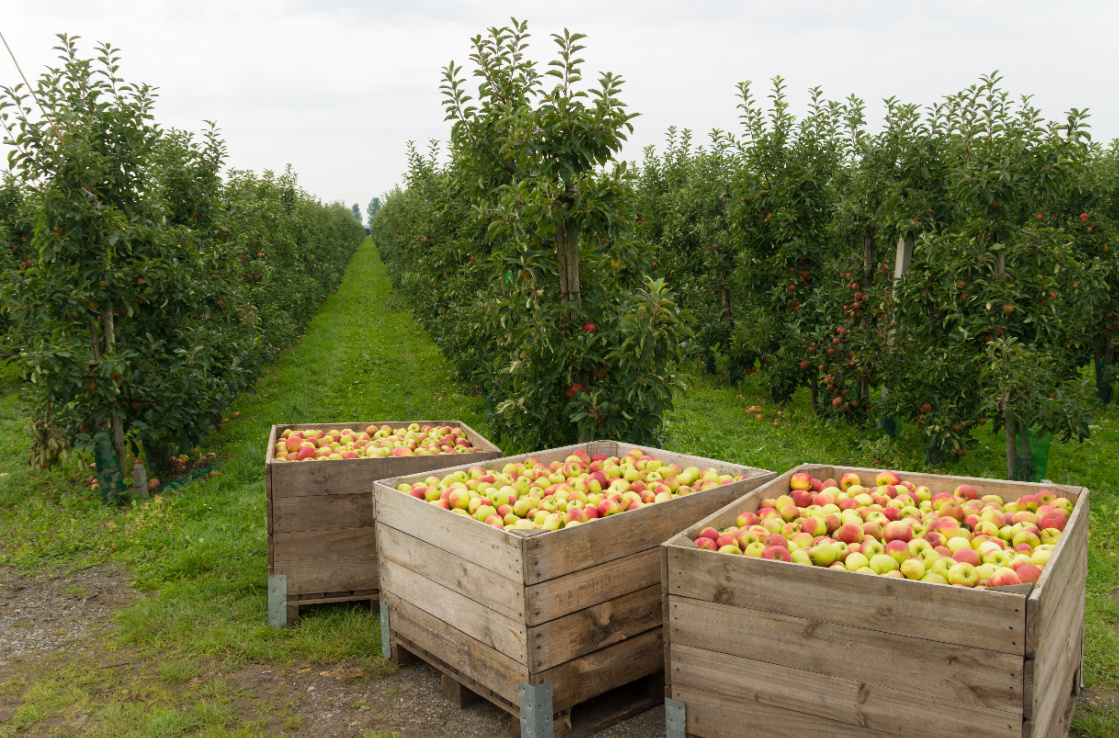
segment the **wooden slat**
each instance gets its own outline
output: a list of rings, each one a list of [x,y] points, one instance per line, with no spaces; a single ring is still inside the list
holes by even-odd
[[[733,500],[747,494],[766,480],[767,474],[705,490],[633,511],[596,520],[591,523],[525,539],[525,583],[534,584],[647,550],[664,542],[695,521],[725,506]]]
[[[1030,595],[1027,604],[1027,628],[1026,632],[1027,654],[1034,653],[1048,624],[1052,619],[1052,613],[1058,607],[1064,588],[1068,587],[1071,573],[1086,556],[1089,524],[1089,511],[1090,495],[1087,489],[1082,489],[1072,514],[1048,564],[1042,569],[1042,574]]]
[[[504,616],[469,598],[422,576],[386,557],[382,557],[380,570],[382,594],[390,593],[424,611],[445,624],[456,629],[522,664],[528,664],[526,627],[523,623]],[[437,656],[442,652],[438,649],[434,649]]]
[[[1028,719],[1025,724],[1023,734],[1024,738],[1066,738],[1069,734],[1071,723],[1079,698],[1075,692],[1074,685],[1070,685],[1071,692],[1063,696],[1061,706],[1053,712],[1049,725],[1041,726]]]
[[[513,705],[519,704],[517,681],[529,681],[527,667],[506,655],[419,609],[388,591],[382,593],[383,600],[390,607],[390,627],[394,638],[398,634],[448,663],[481,686],[495,693]]]
[[[824,674],[677,644],[670,644],[673,688],[692,688],[711,694],[740,699],[808,714],[818,715],[856,726],[895,734],[931,737],[974,735],[1021,738],[1022,715],[930,697],[921,694]],[[874,658],[884,672],[889,668],[888,657],[875,653]],[[851,662],[874,651],[862,651],[851,654]]]
[[[663,659],[665,672],[666,690],[670,687],[671,679],[669,656],[669,643],[671,639],[670,618],[670,599],[668,589],[668,547],[663,545],[659,548],[662,616],[665,638]]]
[[[1059,675],[1057,666],[1063,662],[1064,653],[1071,639],[1076,639],[1075,650],[1079,658],[1079,635],[1083,629],[1087,567],[1087,559],[1081,559],[1070,573],[1068,586],[1064,588],[1064,595],[1056,608],[1033,657],[1028,657],[1025,662],[1024,684],[1025,716],[1031,718],[1049,696],[1048,692]]]
[[[372,557],[377,555],[375,529],[368,527],[334,530],[316,530],[274,534],[274,560],[277,565],[290,562],[315,560],[327,563],[333,560]]]
[[[533,672],[547,669],[638,634],[661,626],[663,622],[659,583],[528,629],[530,668]]]
[[[413,537],[421,539],[441,549],[452,552],[471,563],[502,576],[523,581],[523,557],[520,538],[448,511],[378,483],[375,490],[375,513],[380,523],[392,527]]]
[[[1082,583],[1077,590],[1069,593],[1074,604],[1067,623],[1061,626],[1061,631],[1049,634],[1054,642],[1052,659],[1045,653],[1049,648],[1039,649],[1038,654],[1046,657],[1045,663],[1038,662],[1034,692],[1031,720],[1037,727],[1039,736],[1048,736],[1050,726],[1063,708],[1072,687],[1071,682],[1077,675],[1081,660],[1081,645],[1083,633],[1083,621],[1085,605],[1084,588]]]
[[[456,555],[401,532],[382,523],[377,528],[380,555],[383,562],[391,562],[463,595],[515,621],[523,622],[525,617],[525,589],[519,578],[515,580],[495,574]]]
[[[667,641],[674,650],[678,645],[734,655],[835,678],[929,696],[964,707],[983,707],[1021,715],[1023,666],[1021,657],[985,649],[955,646],[937,642],[830,623],[819,619],[787,615],[669,596]],[[672,652],[667,674],[668,681],[675,683],[678,668]],[[736,684],[735,677],[727,677],[728,683]]]
[[[1025,596],[986,590],[977,590],[848,572],[710,552],[691,546],[669,546],[669,595],[799,616],[809,612],[827,622],[902,635],[921,633],[929,640],[1024,655]],[[959,627],[960,613],[967,613],[968,628]]]
[[[739,698],[728,697],[673,683],[672,698],[685,703],[686,733],[703,738],[888,738],[891,734]]]
[[[660,551],[658,547],[642,552],[524,588],[525,605],[528,625],[537,625],[655,584],[660,585]]]
[[[352,591],[378,589],[379,585],[378,560],[376,556],[326,561],[313,560],[277,563],[274,574],[283,574],[287,576],[287,593],[291,595],[337,591]]]
[[[371,528],[375,522],[371,489],[363,493],[277,498],[272,506],[274,533],[353,528]]]
[[[662,628],[656,628],[555,667],[530,675],[529,684],[537,685],[549,681],[553,681],[553,708],[557,711],[565,709],[646,676],[659,672],[663,666],[662,655]]]

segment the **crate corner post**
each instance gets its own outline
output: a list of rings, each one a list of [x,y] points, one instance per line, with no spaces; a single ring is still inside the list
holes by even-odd
[[[534,686],[520,680],[518,687],[521,733],[521,738],[550,738],[554,735],[553,716],[553,683],[550,681]]]

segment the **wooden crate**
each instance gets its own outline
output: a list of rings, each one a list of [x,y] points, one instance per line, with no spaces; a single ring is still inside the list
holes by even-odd
[[[997,494],[1007,501],[1047,488],[1075,503],[1069,522],[1038,583],[1005,589],[978,590],[792,564],[707,551],[694,546],[693,539],[703,527],[729,527],[743,510],[757,510],[761,500],[788,492],[791,474],[802,470],[824,480],[851,471],[873,478],[879,470],[805,465],[780,476],[666,542],[663,547],[668,736],[825,736],[869,738],[873,736],[987,736],[1049,738],[1066,735],[1080,684],[1087,556],[1089,491],[1085,488],[900,472],[901,477],[940,493],[967,482],[983,494]]]
[[[663,667],[661,575],[659,545],[680,530],[775,476],[772,472],[649,448],[649,454],[680,466],[711,467],[746,479],[560,531],[502,531],[399,492],[395,486],[418,478],[384,479],[375,484],[378,547],[381,563],[382,638],[385,654],[400,659],[411,653],[433,665],[461,688],[484,697],[521,720],[522,736],[583,735],[660,703],[665,695],[657,682]],[[501,459],[492,467],[534,456],[545,463],[565,458],[581,447],[589,454],[623,455],[634,447],[609,440]],[[630,684],[629,692],[589,701]]]
[[[479,464],[501,457],[501,450],[460,420],[433,421],[375,421],[371,422],[276,425],[272,426],[265,463],[267,510],[269,593],[269,624],[276,626],[291,625],[298,619],[300,605],[367,600],[372,604],[378,599],[379,580],[371,486],[376,479],[431,471],[470,462]],[[307,462],[282,461],[274,458],[274,448],[284,430],[363,430],[371,424],[399,427],[414,423],[462,428],[473,445],[482,451],[469,454],[351,459]]]

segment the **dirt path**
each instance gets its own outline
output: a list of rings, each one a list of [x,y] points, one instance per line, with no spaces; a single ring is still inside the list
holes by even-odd
[[[443,698],[439,672],[424,663],[412,663],[386,675],[372,674],[350,663],[293,665],[253,664],[226,673],[214,662],[201,667],[189,679],[169,680],[159,673],[160,660],[105,648],[105,638],[114,627],[112,615],[142,596],[129,587],[129,574],[116,566],[101,566],[81,571],[41,570],[33,573],[0,568],[0,682],[24,686],[0,691],[0,735],[48,659],[51,672],[68,663],[105,675],[105,688],[116,690],[124,700],[144,700],[143,686],[157,680],[185,706],[195,701],[205,685],[218,681],[232,697],[230,706],[241,724],[262,735],[346,738],[373,735],[399,735],[408,738],[442,738],[446,736],[513,736],[513,718],[485,701],[460,710]],[[76,709],[73,713],[52,715],[20,735],[51,735],[113,732],[96,717]],[[664,708],[657,708],[599,733],[602,738],[653,738],[664,735]]]

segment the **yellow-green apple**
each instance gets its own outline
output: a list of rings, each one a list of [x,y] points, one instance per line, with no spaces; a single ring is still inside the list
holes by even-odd
[[[979,584],[979,576],[975,566],[969,563],[963,562],[958,562],[949,569],[947,579],[950,584],[972,588]]]
[[[827,567],[836,561],[839,552],[832,543],[822,542],[812,547],[808,552],[812,564],[816,566]]]
[[[1058,542],[1063,532],[1054,528],[1047,528],[1041,531],[1039,538],[1041,544],[1054,545]]]
[[[846,491],[851,487],[857,485],[861,485],[861,481],[859,476],[852,472],[842,475],[838,485],[841,490]]]
[[[728,544],[722,546],[718,548],[718,552],[732,554],[741,556],[742,552],[736,544]]]
[[[921,556],[924,552],[933,550],[932,545],[926,540],[922,538],[914,538],[908,542],[907,546],[911,555],[916,556]]]
[[[899,564],[911,557],[909,552],[907,543],[899,540],[887,542],[885,548],[885,553],[895,559]]]
[[[802,549],[798,549],[790,552],[790,558],[793,563],[811,566],[812,564],[811,558],[808,552]]]
[[[1029,544],[1031,551],[1042,543],[1038,535],[1029,530],[1024,529],[1018,531],[1013,537],[1011,541],[1012,545],[1016,548],[1023,544]]]
[[[953,554],[958,550],[971,548],[971,540],[963,536],[955,536],[948,539],[946,546]]]
[[[947,579],[948,571],[957,563],[949,557],[943,557],[932,562],[931,566],[928,567],[928,571],[941,576]]]
[[[1023,511],[1036,512],[1039,503],[1037,497],[1033,495],[1025,495],[1016,500],[1016,509],[1019,511]]]
[[[900,566],[897,560],[891,556],[886,554],[876,554],[870,558],[869,566],[875,573],[880,575],[890,571],[898,570]]]
[[[923,577],[921,581],[930,583],[943,584],[948,584],[947,579],[943,576],[930,571]]]
[[[926,567],[924,562],[918,558],[913,558],[904,560],[900,565],[900,571],[906,578],[916,580],[922,579],[926,573]]]
[[[861,553],[857,552],[853,553],[849,553],[844,563],[848,571],[855,571],[869,566],[869,559]]]
[[[737,517],[736,522],[739,528],[745,528],[757,524],[759,520],[758,516],[755,512],[747,511],[742,513]]]
[[[864,539],[860,546],[860,552],[867,556],[869,558],[873,558],[873,555],[884,554],[884,547],[882,543],[876,539],[871,538],[869,539]]]
[[[747,556],[756,558],[760,558],[762,554],[767,548],[764,543],[758,542],[753,542],[748,544],[743,550],[743,553]]]

